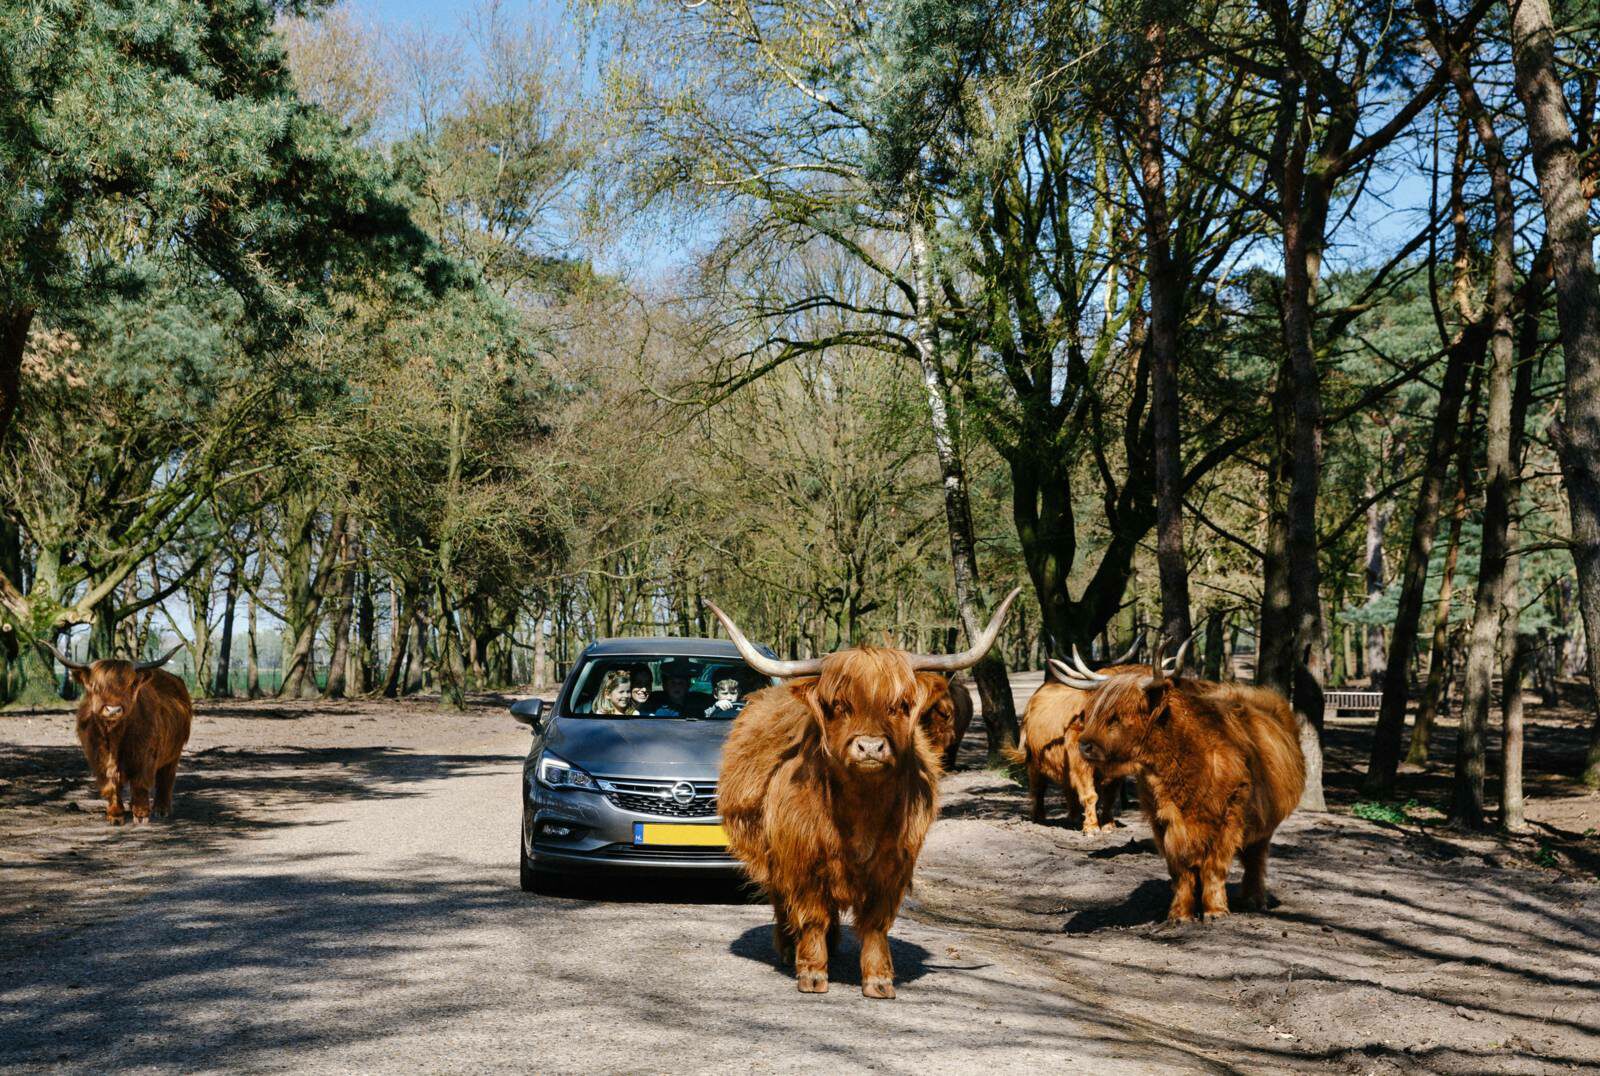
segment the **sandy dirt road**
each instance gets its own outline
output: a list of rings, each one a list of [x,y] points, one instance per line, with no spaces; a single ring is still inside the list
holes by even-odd
[[[1159,925],[1166,883],[1138,822],[1097,838],[1021,821],[1022,789],[978,768],[950,777],[913,897],[892,934],[901,994],[891,1003],[861,998],[849,939],[827,996],[800,996],[769,948],[769,911],[728,886],[669,891],[614,885],[559,898],[524,895],[515,884],[519,770],[528,738],[493,706],[447,717],[428,707],[354,703],[308,707],[232,704],[202,710],[172,824],[110,830],[97,817],[65,715],[0,718],[0,927],[0,1071],[576,1072],[879,1071],[895,1072],[1566,1071],[1600,1062],[1600,959],[1595,950],[1600,887],[1579,878],[1487,867],[1478,852],[1329,815],[1292,821],[1273,874],[1284,903],[1272,913],[1170,932]]]

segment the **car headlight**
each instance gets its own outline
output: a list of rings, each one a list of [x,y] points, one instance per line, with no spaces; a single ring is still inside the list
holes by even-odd
[[[540,757],[536,770],[538,782],[551,789],[580,789],[599,792],[599,786],[595,778],[583,770],[552,754],[547,753]]]

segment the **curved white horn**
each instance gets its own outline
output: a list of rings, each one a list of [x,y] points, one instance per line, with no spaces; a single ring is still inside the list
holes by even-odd
[[[1109,678],[1104,675],[1090,669],[1081,656],[1075,644],[1072,645],[1072,653],[1077,673],[1080,677],[1093,680],[1103,680]]]
[[[1051,658],[1048,663],[1062,683],[1079,690],[1092,691],[1098,689],[1108,678],[1089,679],[1080,675],[1064,662],[1057,659]]]
[[[999,605],[988,624],[967,650],[957,654],[943,655],[908,654],[911,667],[914,671],[938,671],[953,672],[976,665],[989,651],[998,637],[1005,617],[1012,603],[1021,591],[1021,586],[1011,591]]]
[[[713,612],[748,665],[761,674],[777,678],[792,678],[817,674],[821,670],[822,659],[784,660],[767,657],[754,646],[732,620],[713,602],[706,600],[705,604]]]
[[[1171,660],[1172,665],[1169,671],[1177,673],[1181,673],[1188,648],[1195,638],[1195,633],[1191,633],[1191,635],[1184,640],[1177,652]]]
[[[159,657],[159,658],[147,661],[140,661],[135,663],[135,670],[145,670],[159,668],[168,662],[185,645],[181,642]]]

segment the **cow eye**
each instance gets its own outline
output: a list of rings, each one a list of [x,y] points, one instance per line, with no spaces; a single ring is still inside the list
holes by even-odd
[[[1120,717],[1113,715],[1107,721],[1108,726],[1116,726],[1120,724]]]

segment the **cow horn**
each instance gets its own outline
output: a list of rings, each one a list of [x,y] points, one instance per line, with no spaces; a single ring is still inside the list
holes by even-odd
[[[969,649],[958,654],[942,655],[910,654],[909,659],[913,671],[936,671],[953,672],[976,665],[988,652],[998,637],[1000,630],[1010,606],[1022,589],[1018,587],[1011,591],[999,605],[988,624]]]
[[[1151,659],[1151,675],[1149,681],[1150,686],[1155,686],[1165,683],[1168,678],[1168,674],[1165,662],[1165,652],[1168,640],[1164,633],[1159,638]]]
[[[757,672],[770,677],[781,678],[792,678],[817,674],[821,668],[822,660],[818,658],[799,660],[785,660],[768,657],[760,652],[729,617],[713,602],[706,600],[706,604],[720,622],[735,646],[748,665]]]
[[[140,661],[135,663],[135,670],[146,670],[158,668],[166,664],[184,645],[180,642],[160,657],[149,661]]]
[[[1080,690],[1091,691],[1100,687],[1109,677],[1100,676],[1096,679],[1085,678],[1072,669],[1067,663],[1058,659],[1050,658],[1049,664],[1060,680],[1066,685]]]
[[[1082,678],[1093,680],[1101,680],[1108,679],[1108,677],[1088,668],[1074,643],[1071,649],[1077,674]],[[1066,663],[1057,663],[1062,666]]]
[[[41,640],[36,640],[36,645],[47,658],[52,657],[70,671],[84,671],[90,668],[89,664],[74,661],[52,644]]]
[[[1143,632],[1136,632],[1127,650],[1121,656],[1106,664],[1115,665],[1127,664],[1132,661],[1143,641]]]
[[[1169,659],[1171,664],[1168,671],[1174,673],[1182,673],[1186,653],[1196,634],[1192,632],[1184,641],[1173,658]]]

